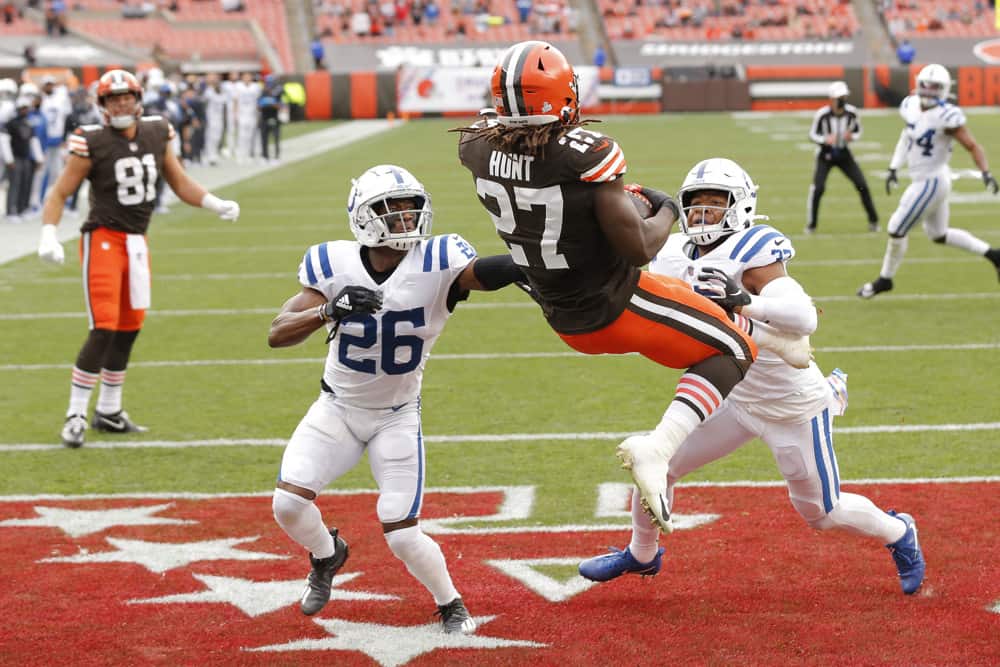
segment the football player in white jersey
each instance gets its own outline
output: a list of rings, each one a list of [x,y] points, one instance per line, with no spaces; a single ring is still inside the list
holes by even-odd
[[[908,233],[917,222],[922,220],[924,231],[931,240],[983,256],[993,263],[1000,278],[1000,248],[991,248],[987,243],[963,229],[950,227],[948,197],[951,191],[951,179],[949,163],[955,139],[969,152],[980,171],[985,187],[995,195],[999,185],[990,171],[986,154],[966,126],[966,118],[961,108],[949,102],[951,78],[946,68],[936,63],[924,67],[917,75],[917,92],[904,99],[900,106],[900,113],[905,124],[890,162],[886,185],[887,194],[898,183],[897,170],[906,162],[912,180],[888,224],[889,239],[878,278],[861,286],[856,294],[866,299],[893,289],[893,279],[903,261],[908,242]]]
[[[314,501],[321,490],[355,466],[367,449],[372,474],[380,490],[376,510],[390,550],[433,595],[446,632],[473,633],[476,627],[452,581],[441,549],[418,525],[425,481],[425,456],[421,425],[420,394],[423,370],[432,347],[458,301],[465,299],[469,290],[494,290],[526,279],[508,254],[477,259],[475,250],[457,234],[431,236],[432,211],[430,196],[412,174],[400,167],[382,164],[368,170],[353,182],[347,209],[350,227],[357,241],[333,241],[309,247],[297,272],[302,290],[287,301],[270,327],[269,344],[273,347],[296,345],[325,325],[329,348],[319,396],[292,435],[283,456],[272,508],[277,522],[291,538],[309,550],[312,568],[300,605],[304,615],[319,613],[330,597],[332,578],[348,558],[348,545],[335,528],[328,530]]]
[[[803,369],[794,368],[763,348],[754,364],[717,409],[688,436],[669,463],[667,496],[672,509],[675,485],[682,477],[730,453],[759,436],[769,447],[787,486],[791,503],[810,527],[820,530],[836,528],[878,540],[892,552],[904,593],[913,594],[923,581],[924,562],[912,516],[879,510],[867,497],[840,491],[838,466],[833,447],[833,416],[847,408],[846,376],[837,370],[828,381],[814,363]],[[818,315],[811,299],[798,282],[786,272],[786,264],[795,254],[791,240],[769,225],[755,224],[757,187],[739,165],[729,159],[713,158],[693,166],[677,196],[683,210],[680,221],[683,234],[671,236],[650,265],[650,271],[682,279],[738,317],[751,317],[792,335],[809,335],[816,329]],[[606,581],[628,573],[655,575],[660,569],[664,548],[658,548],[659,528],[642,512],[637,491],[632,494],[632,535],[629,547],[584,561],[579,568],[581,576],[594,581]],[[692,385],[687,397],[696,408],[712,400],[712,396]]]

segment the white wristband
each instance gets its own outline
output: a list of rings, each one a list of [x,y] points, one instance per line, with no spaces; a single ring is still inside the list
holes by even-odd
[[[223,201],[211,193],[206,193],[201,202],[201,207],[217,213],[221,210]]]

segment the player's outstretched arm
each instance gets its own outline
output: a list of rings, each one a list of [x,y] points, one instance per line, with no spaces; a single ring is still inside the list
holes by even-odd
[[[663,246],[677,217],[677,208],[673,200],[664,194],[665,199],[653,203],[654,207],[654,215],[645,219],[641,217],[627,194],[621,179],[597,185],[594,198],[595,213],[602,230],[616,252],[635,266],[643,266],[649,262]]]
[[[188,176],[179,160],[168,145],[165,151],[163,168],[164,172],[164,178],[176,195],[183,201],[191,206],[209,209],[218,214],[222,220],[236,221],[240,213],[240,208],[237,202],[229,200],[223,200],[210,193]]]
[[[42,226],[38,254],[41,259],[53,263],[60,264],[64,263],[64,250],[56,235],[56,229],[61,220],[66,200],[75,192],[89,172],[91,165],[91,160],[71,153],[65,166],[56,182],[49,191],[43,206],[42,215]]]
[[[456,280],[458,288],[463,291],[475,290],[486,291],[492,291],[500,289],[514,283],[527,284],[527,279],[521,267],[515,264],[511,256],[507,254],[485,257],[478,257],[468,264]]]
[[[984,185],[995,195],[998,190],[997,182],[990,172],[988,161],[985,151],[965,125],[963,125],[949,132],[970,154],[983,176]]]
[[[742,282],[744,286],[750,293],[750,303],[744,306],[740,312],[745,316],[770,325],[785,333],[803,336],[812,334],[816,329],[818,322],[817,312],[812,299],[797,280],[787,274],[785,266],[781,261],[747,270],[743,273]]]

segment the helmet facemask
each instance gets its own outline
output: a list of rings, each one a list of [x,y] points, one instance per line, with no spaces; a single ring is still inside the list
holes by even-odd
[[[951,86],[951,77],[948,71],[942,65],[932,64],[924,67],[918,74],[916,80],[917,88],[916,93],[919,97],[922,109],[932,108],[947,101]]]
[[[430,197],[421,184],[406,170],[388,165],[371,168],[354,182],[349,198],[348,211],[351,230],[362,245],[370,247],[386,247],[402,251],[408,250],[430,236],[433,216]]]
[[[689,172],[677,196],[681,209],[680,224],[682,232],[698,246],[710,245],[727,236],[752,226],[757,219],[767,219],[756,214],[756,201],[757,187],[746,172],[736,163],[724,158],[712,158],[699,163]],[[716,204],[693,203],[696,193],[707,192],[719,193],[721,199],[725,199],[725,205]],[[707,224],[702,224],[703,220],[712,220]]]
[[[99,99],[99,105],[108,124],[112,127],[119,130],[123,130],[132,126],[142,114],[142,106],[137,96],[131,92],[107,95]],[[109,99],[126,96],[124,95],[131,95],[135,101],[134,104],[134,110],[130,113],[113,115],[107,105]]]

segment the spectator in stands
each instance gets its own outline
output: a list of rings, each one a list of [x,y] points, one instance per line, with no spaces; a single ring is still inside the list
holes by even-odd
[[[594,52],[593,61],[594,66],[599,67],[604,67],[606,62],[606,53],[602,45],[599,44],[596,48]]]
[[[24,47],[22,54],[25,61],[25,65],[28,67],[33,67],[36,65],[35,46],[30,44]]]
[[[62,36],[66,34],[66,5],[64,0],[49,0],[46,5],[44,16],[45,14],[46,34],[51,37],[58,36]]]
[[[325,48],[319,35],[316,35],[310,45],[311,54],[314,62],[315,69],[325,69],[324,59],[325,55]]]
[[[242,0],[220,0],[221,6],[224,12],[241,12],[245,10],[245,7]]]
[[[12,24],[16,18],[20,17],[20,12],[13,0],[5,0],[3,7],[3,15],[4,23],[8,25]]]
[[[432,26],[436,25],[438,20],[440,17],[440,8],[435,0],[428,0],[424,5],[423,13],[428,25]]]
[[[533,0],[516,0],[516,6],[519,18],[519,23],[523,25],[528,23],[532,7]]]
[[[907,65],[911,64],[915,56],[915,49],[907,39],[903,39],[897,49],[897,57],[901,65]]]

